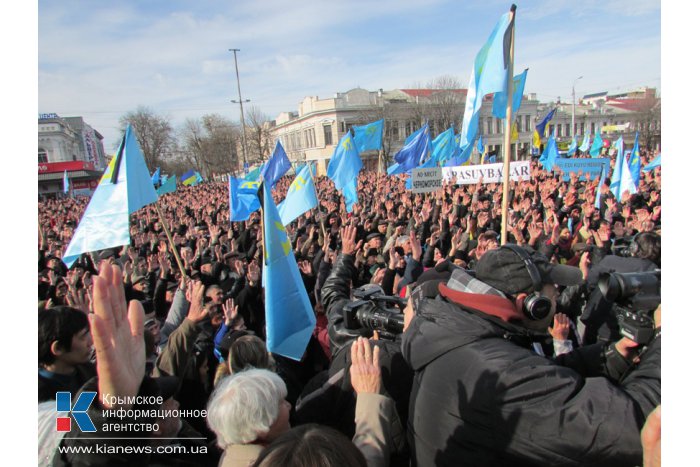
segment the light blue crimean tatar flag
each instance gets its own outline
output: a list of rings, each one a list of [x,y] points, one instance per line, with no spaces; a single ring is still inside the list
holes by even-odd
[[[498,92],[507,93],[510,45],[512,34],[512,27],[511,12],[502,16],[486,42],[477,55],[472,69],[465,106],[461,135],[460,148],[466,147],[476,136],[478,128],[479,113],[484,95]]]
[[[627,190],[631,196],[637,192],[627,161],[624,155],[624,143],[622,137],[621,137],[615,142],[616,154],[616,161],[613,173],[611,179],[610,190],[618,201],[621,201],[623,193]]]
[[[336,189],[343,192],[345,197],[346,211],[351,212],[352,206],[357,199],[357,178],[362,166],[362,162],[353,140],[351,133],[347,132],[345,136],[340,140],[329,162],[327,172],[327,176],[334,182]]]
[[[526,69],[520,74],[513,77],[512,115],[514,116],[518,111],[522,101],[528,69]],[[493,107],[492,114],[496,117],[502,119],[506,119],[507,107],[507,92],[499,92],[494,94],[493,99]]]
[[[430,133],[428,124],[426,123],[415,133],[407,138],[404,147],[394,155],[395,164],[388,168],[387,173],[390,175],[396,175],[409,172],[412,169],[417,167],[427,160],[430,156],[431,144]]]
[[[456,150],[454,157],[448,160],[443,163],[443,167],[452,167],[466,165],[471,158],[474,146],[477,142],[473,140],[468,146],[457,153]]]
[[[578,149],[583,153],[584,153],[589,150],[590,146],[590,133],[586,133],[582,142]]]
[[[633,148],[631,154],[629,163],[629,167],[633,181],[634,181],[635,187],[639,186],[641,166],[641,163],[639,147],[639,136],[638,131],[635,136],[635,140]]]
[[[577,136],[575,135],[574,135],[567,152],[567,156],[569,157],[575,154],[578,146]]]
[[[276,183],[291,167],[291,163],[288,158],[286,153],[279,140],[278,139],[274,150],[268,161],[262,166],[261,173],[262,177],[266,180],[270,187],[274,187]]]
[[[555,164],[555,161],[558,157],[558,151],[555,138],[554,133],[552,133],[549,138],[546,146],[540,159],[540,163],[542,164],[543,168],[550,172],[552,171]]]
[[[437,162],[448,160],[449,158],[453,157],[457,146],[454,135],[454,130],[451,125],[447,130],[437,136],[432,142],[431,158]]]
[[[264,250],[263,271],[267,348],[272,352],[299,361],[304,353],[312,334],[316,321],[309,297],[305,289],[290,241],[266,182],[263,182],[263,238]]]
[[[160,167],[158,167],[154,172],[152,176],[152,183],[155,185],[159,183],[160,181],[161,174]]]
[[[63,181],[63,190],[64,194],[67,194],[69,191],[70,187],[69,178],[68,180],[67,170],[64,170]]]
[[[600,174],[600,178],[596,192],[596,196],[594,206],[595,208],[600,209],[601,207],[601,202],[602,188],[604,184],[608,174],[608,166],[603,163],[602,169]]]
[[[311,172],[308,165],[305,165],[300,171],[289,187],[286,197],[277,207],[283,225],[287,226],[297,218],[318,205],[318,201]]]
[[[483,142],[482,135],[480,135],[479,138],[477,145],[477,149],[479,153],[479,154],[483,154],[485,150],[485,148]]]
[[[382,148],[382,139],[384,123],[384,119],[379,120],[362,126],[353,126],[354,137],[353,137],[357,150],[359,153],[370,150],[378,150]]]
[[[600,130],[596,130],[595,136],[590,148],[589,154],[594,157],[598,157],[602,148],[604,143],[600,134]]]
[[[262,166],[258,166],[252,170],[245,175],[244,179],[248,181],[258,181],[260,177],[260,174]]]
[[[651,162],[644,167],[643,171],[647,172],[652,170],[657,167],[661,167],[661,154],[659,153]]]
[[[69,268],[82,253],[126,245],[130,242],[129,227],[129,215],[146,205],[157,201],[158,197],[151,182],[151,178],[142,153],[131,125],[127,125],[126,131],[116,155],[111,161],[103,175],[64,254],[63,261]]]
[[[260,182],[236,178],[229,176],[229,192],[230,214],[230,221],[244,221],[248,219],[252,213],[260,208],[260,203],[258,193]]]
[[[175,192],[177,187],[176,183],[177,181],[176,176],[172,175],[174,176],[167,177],[167,178],[155,192],[160,196],[168,193]]]

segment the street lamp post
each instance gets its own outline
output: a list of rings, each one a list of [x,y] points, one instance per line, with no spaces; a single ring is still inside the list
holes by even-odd
[[[583,76],[580,76],[574,80],[572,84],[572,121],[571,126],[572,136],[575,135],[575,104],[576,106],[575,99],[575,83],[579,80],[583,78]]]
[[[243,149],[244,169],[247,165],[247,149],[246,136],[244,115],[243,106],[243,102],[250,102],[250,99],[242,100],[240,86],[240,82],[238,69],[237,62],[237,52],[241,49],[228,49],[234,53],[234,58],[237,83],[238,94],[239,100],[231,100],[232,103],[239,103],[240,107],[240,117],[242,130],[243,140]]]

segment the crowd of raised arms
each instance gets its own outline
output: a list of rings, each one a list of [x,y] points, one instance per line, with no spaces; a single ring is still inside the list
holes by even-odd
[[[606,271],[635,272],[660,270],[661,168],[642,173],[637,192],[616,199],[608,184],[583,174],[548,172],[533,160],[530,180],[510,183],[506,242],[515,246],[513,263],[501,244],[503,185],[494,183],[458,184],[453,179],[432,193],[415,193],[405,188],[405,178],[361,170],[357,184],[358,200],[348,214],[343,196],[326,176],[315,177],[319,203],[286,228],[317,322],[303,358],[298,362],[267,351],[263,282],[261,212],[257,210],[244,222],[229,222],[228,184],[211,181],[161,196],[157,202],[163,218],[152,204],[131,215],[131,245],[85,254],[68,269],[61,259],[90,199],[82,196],[40,200],[38,208],[39,403],[55,421],[56,392],[69,391],[73,401],[86,390],[98,393],[88,412],[98,434],[83,432],[75,421],[68,436],[40,435],[39,462],[54,465],[636,465],[651,458],[658,421],[655,409],[660,403],[660,306],[652,311],[656,332],[653,341],[642,346],[621,335],[609,302],[596,296],[598,276]],[[403,333],[350,328],[343,311],[360,288],[398,299]],[[523,297],[535,292],[552,299],[552,311],[534,327],[525,324]],[[276,202],[282,201],[294,176],[280,178],[272,192]],[[166,225],[185,272],[183,276],[165,231]],[[610,257],[639,264],[607,267]],[[631,259],[619,253],[636,242]],[[476,294],[493,299],[472,306]],[[120,425],[118,432],[102,432],[104,426]],[[542,277],[530,283],[532,265]],[[98,443],[113,448],[108,452],[93,449]],[[128,419],[119,416],[120,409],[137,415]],[[643,165],[655,155],[642,151]],[[644,423],[648,444],[639,439]],[[125,446],[150,447],[136,453]],[[139,433],[138,423],[152,428]]]

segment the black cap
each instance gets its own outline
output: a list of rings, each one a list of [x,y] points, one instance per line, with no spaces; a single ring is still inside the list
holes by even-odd
[[[505,293],[512,295],[522,292],[528,293],[534,291],[535,284],[528,270],[525,261],[514,251],[504,246],[489,251],[483,255],[476,265],[476,278],[485,283]],[[528,247],[520,247],[526,256],[530,258],[539,273],[542,284],[554,284],[567,286],[580,284],[583,280],[581,271],[575,267],[550,263],[544,255]]]
[[[367,236],[365,239],[366,242],[370,242],[368,241],[375,239],[373,238],[378,238],[383,239],[384,236],[381,234],[377,232],[373,232],[368,235]]]

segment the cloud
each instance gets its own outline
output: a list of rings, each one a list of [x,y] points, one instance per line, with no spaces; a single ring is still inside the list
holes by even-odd
[[[238,98],[233,56],[229,48],[239,48],[238,61],[242,96],[273,118],[282,111],[296,110],[305,95],[324,97],[359,86],[372,90],[401,88],[445,74],[455,75],[466,84],[474,57],[499,16],[508,10],[509,2],[466,4],[450,0],[329,2],[310,1],[293,4],[282,0],[224,3],[212,0],[159,2],[112,2],[97,4],[80,1],[52,2],[39,0],[39,111],[82,116],[110,141],[117,139],[118,117],[142,104],[173,117],[175,125],[211,112],[237,118],[238,111],[229,100]],[[531,67],[527,91],[551,96],[564,95],[574,77],[582,74],[587,77],[578,84],[583,90],[597,81],[610,86],[660,76],[658,2],[640,1],[632,8],[621,0],[606,2],[585,0],[577,2],[532,2],[519,8],[516,31],[516,68]]]

